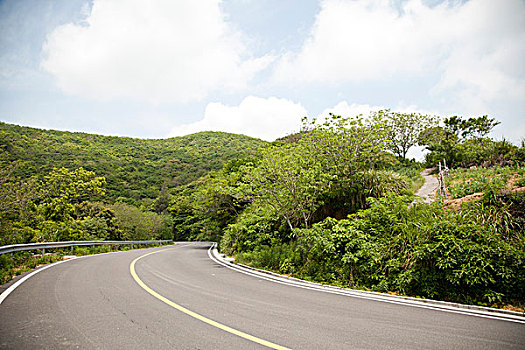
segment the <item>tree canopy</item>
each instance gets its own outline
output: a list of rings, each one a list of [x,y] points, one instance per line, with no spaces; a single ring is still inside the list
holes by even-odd
[[[437,126],[439,121],[439,117],[418,113],[408,113],[394,112],[390,110],[382,110],[374,113],[375,118],[384,119],[387,127],[388,149],[392,151],[394,154],[402,159],[405,159],[410,148],[414,146],[422,145],[422,136],[427,130]]]
[[[139,206],[143,200],[155,200],[160,196],[163,186],[168,193],[178,186],[187,184],[205,175],[212,170],[220,170],[227,161],[252,155],[266,142],[245,136],[218,132],[204,132],[182,137],[154,140],[146,140],[123,137],[104,136],[90,134],[38,129],[13,125],[0,122],[0,166],[4,167],[16,162],[18,166],[12,170],[15,178],[26,179],[36,176],[42,178],[56,168],[76,169],[81,167],[106,179],[106,200],[113,201],[118,200]]]

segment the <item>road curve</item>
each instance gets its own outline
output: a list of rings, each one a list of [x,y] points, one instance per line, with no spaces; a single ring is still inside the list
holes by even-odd
[[[237,272],[215,262],[208,257],[209,244],[188,244],[165,248],[131,251],[79,259],[54,266],[31,277],[17,288],[0,306],[0,349],[267,349],[273,345],[295,349],[525,349],[525,324],[470,316],[327,293],[277,283]],[[229,330],[251,336],[252,340]]]

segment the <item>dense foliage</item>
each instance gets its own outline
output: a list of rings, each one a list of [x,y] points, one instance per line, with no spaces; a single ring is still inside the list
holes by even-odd
[[[170,203],[170,192],[177,192],[181,186],[192,182],[214,169],[219,170],[227,160],[252,154],[265,142],[240,135],[208,132],[164,140],[145,140],[36,129],[0,123],[0,245],[44,241],[97,239],[123,240],[173,238],[173,220],[167,210]]]
[[[449,209],[440,202],[430,204],[414,203],[410,183],[417,179],[412,173],[418,168],[399,154],[399,161],[385,153],[391,146],[389,122],[379,118],[364,124],[336,117],[329,124],[308,129],[282,145],[264,150],[259,161],[243,169],[246,173],[234,194],[248,188],[249,204],[232,223],[225,225],[220,247],[225,253],[236,256],[237,261],[315,281],[430,298],[488,305],[522,305],[525,301],[525,194],[504,189],[523,182],[522,148],[508,144],[507,150],[487,158],[487,149],[479,145],[502,145],[484,136],[497,123],[487,117],[449,120],[438,132],[445,132],[445,137],[431,142],[429,160],[445,156],[451,166],[466,165],[480,167],[473,170],[452,169],[448,186],[454,196],[469,194],[470,190],[459,193],[462,183],[480,183],[475,190],[483,193],[477,200],[465,203],[458,209]],[[458,182],[456,174],[467,173],[468,182]],[[481,168],[492,164],[509,164],[504,168]],[[443,153],[442,145],[448,147],[449,153]],[[454,131],[450,125],[459,125]]]
[[[171,217],[143,210],[125,203],[110,204],[92,201],[104,195],[105,177],[97,177],[94,173],[81,168],[71,171],[65,168],[54,169],[41,180],[34,179],[30,182],[4,180],[0,193],[2,200],[2,209],[0,213],[0,245],[34,242],[77,240],[163,239],[171,239]],[[2,175],[10,175],[3,168]]]
[[[388,148],[397,156],[405,160],[408,150],[414,146],[423,145],[424,139],[423,137],[428,130],[438,126],[439,118],[435,116],[432,116],[419,113],[405,113],[395,112],[388,110],[381,110],[375,113],[376,116],[385,120],[387,124],[388,138]]]
[[[394,113],[387,110],[373,114],[367,119],[332,116],[322,123],[305,124],[301,132],[269,144],[242,136],[220,133],[204,133],[166,140],[142,140],[39,130],[1,124],[0,229],[1,244],[46,240],[87,239],[133,239],[172,238],[176,240],[217,240],[222,251],[235,257],[238,261],[311,280],[353,287],[478,304],[523,306],[525,302],[525,193],[513,189],[525,185],[525,147],[491,139],[486,136],[498,122],[488,117],[464,119],[452,116],[439,125],[436,118],[423,115]],[[424,204],[414,200],[414,192],[421,184],[422,164],[405,159],[407,150],[414,145],[427,146],[426,167],[444,160],[451,169],[447,184],[449,195],[460,200],[459,207],[444,203]],[[477,193],[470,201],[461,204],[462,196]]]
[[[224,248],[231,254],[237,253],[238,260],[283,273],[290,273],[300,277],[318,281],[356,287],[366,287],[374,290],[399,292],[405,294],[465,302],[491,303],[504,301],[518,303],[525,300],[525,269],[523,211],[524,194],[520,194],[506,200],[512,209],[521,211],[513,220],[516,225],[509,235],[501,225],[487,225],[491,220],[501,222],[496,213],[488,214],[482,205],[475,204],[461,211],[444,211],[439,203],[410,206],[411,197],[389,196],[369,201],[371,206],[342,220],[328,218],[309,229],[300,230],[297,241],[280,240],[275,224],[261,211],[258,217],[252,213],[231,227],[231,235],[225,235]],[[243,236],[239,241],[231,242],[234,231]]]
[[[276,142],[262,150],[254,157],[228,163],[223,170],[211,173],[200,182],[187,187],[175,197],[170,209],[175,221],[175,230],[180,237],[220,239],[226,227],[250,212],[250,208],[263,207],[271,211],[281,225],[280,232],[292,239],[296,236],[295,229],[306,228],[327,217],[343,218],[348,214],[366,206],[366,197],[379,197],[388,192],[406,193],[411,191],[411,178],[418,177],[418,167],[405,167],[405,175],[395,171],[402,163],[383,149],[386,143],[384,122],[376,121],[364,122],[358,119],[333,116],[328,122],[318,125],[310,125],[294,142]]]
[[[523,146],[520,148],[510,143],[504,139],[500,141],[495,141],[485,136],[500,122],[486,116],[465,119],[454,116],[444,120],[443,126],[432,127],[424,131],[420,137],[420,143],[425,145],[430,152],[426,156],[426,160],[428,164],[434,166],[439,162],[445,160],[448,165],[453,168],[458,167],[463,167],[480,166],[487,167],[497,165],[517,164],[525,162],[525,155]]]
[[[25,180],[35,176],[41,178],[56,168],[76,169],[81,167],[107,179],[105,200],[110,202],[121,201],[136,205],[157,199],[163,187],[169,192],[175,187],[189,183],[205,175],[212,170],[220,170],[226,161],[247,156],[254,153],[265,142],[245,136],[216,132],[205,132],[182,137],[154,140],[148,140],[77,133],[49,130],[45,130],[0,123],[0,165],[3,167],[16,161],[18,165],[13,171],[13,176],[19,179]]]

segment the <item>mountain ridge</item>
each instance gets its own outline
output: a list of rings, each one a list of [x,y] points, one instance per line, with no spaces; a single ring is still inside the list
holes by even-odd
[[[156,199],[164,186],[168,191],[180,186],[190,183],[205,175],[210,171],[221,169],[224,163],[232,159],[247,157],[253,154],[261,147],[269,143],[248,136],[223,132],[206,131],[183,136],[160,139],[145,139],[122,136],[109,136],[79,132],[39,129],[0,122],[0,164],[4,166],[17,163],[14,174],[17,178],[25,179],[35,175],[41,177],[55,168],[63,168],[73,169],[81,167],[107,179],[107,200],[112,201],[120,200],[137,205],[141,202]]]

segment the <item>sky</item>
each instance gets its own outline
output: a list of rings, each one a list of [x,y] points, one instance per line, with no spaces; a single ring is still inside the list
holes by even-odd
[[[302,117],[320,117],[330,112],[345,116],[353,116],[380,109],[448,116],[474,117],[488,115],[502,122],[494,130],[493,137],[519,143],[525,136],[525,0],[384,0],[99,0],[2,0],[0,4],[0,121],[42,128],[145,138],[165,138],[209,130],[239,133],[271,141],[300,129]]]

